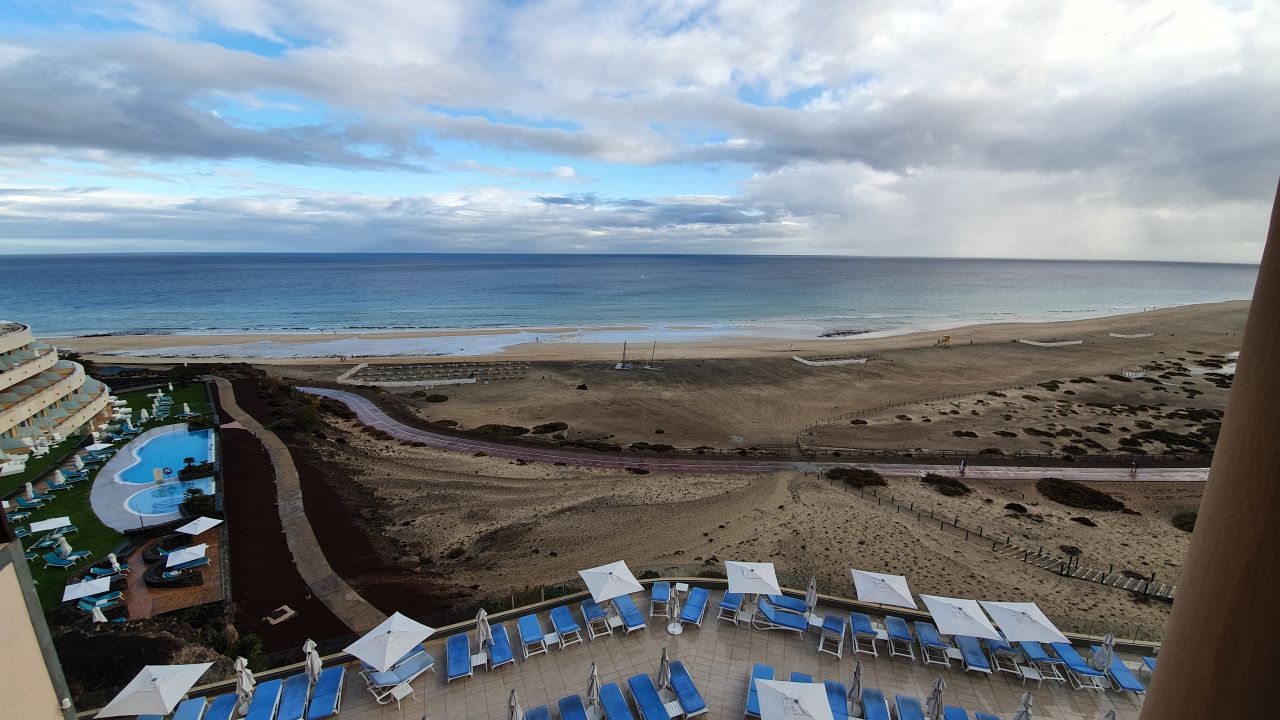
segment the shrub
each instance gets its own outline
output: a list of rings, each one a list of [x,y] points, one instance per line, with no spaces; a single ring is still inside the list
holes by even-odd
[[[1009,503],[1004,506],[1004,509],[1008,510],[1014,513],[1021,514],[1026,514],[1028,511],[1026,507],[1019,503]]]
[[[184,494],[184,499],[180,507],[184,513],[190,516],[212,515],[215,511],[215,506],[214,497],[206,494],[199,488],[189,488]]]
[[[429,403],[442,403],[448,401],[448,396],[437,393],[430,394],[427,394],[423,399]]]
[[[514,437],[524,435],[530,432],[529,428],[500,424],[485,424],[472,429],[470,432],[475,434],[499,437]]]
[[[1017,433],[1011,431],[1002,430],[992,433],[1000,437],[1007,438],[1012,438],[1017,437]]]
[[[957,437],[976,438],[978,437],[977,433],[972,431],[962,430],[956,430],[951,433]]]
[[[1076,517],[1070,518],[1070,520],[1077,523],[1087,527],[1097,527],[1097,524],[1089,518],[1081,516],[1082,517]]]
[[[645,442],[635,442],[630,445],[631,451],[647,451],[660,453],[674,451],[674,446],[667,444],[653,444]]]
[[[532,434],[544,434],[560,432],[565,430],[569,427],[567,423],[561,422],[551,422],[549,423],[541,424],[534,427],[530,432]]]
[[[924,484],[928,485],[941,494],[945,496],[954,497],[966,495],[972,492],[972,488],[954,478],[931,473],[927,473],[921,480]]]
[[[1059,550],[1069,557],[1073,557],[1081,555],[1083,551],[1078,546],[1062,544],[1058,546]]]
[[[873,470],[861,468],[838,467],[830,469],[826,474],[829,479],[842,481],[847,485],[856,489],[872,486],[886,486],[887,482],[881,474]]]
[[[1074,481],[1057,478],[1047,477],[1037,481],[1036,488],[1047,499],[1069,507],[1106,511],[1117,511],[1125,508],[1124,503],[1103,492]]]
[[[1176,512],[1171,518],[1171,523],[1176,528],[1188,532],[1193,532],[1197,519],[1198,511],[1194,510]]]

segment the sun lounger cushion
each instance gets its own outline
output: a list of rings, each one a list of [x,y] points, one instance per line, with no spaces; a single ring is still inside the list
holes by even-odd
[[[1148,671],[1153,673],[1156,669],[1157,663],[1157,657],[1143,656],[1142,661]]]
[[[669,582],[658,582],[651,585],[650,591],[651,595],[651,602],[657,604],[669,602],[670,598],[671,586]]]
[[[629,595],[623,595],[613,599],[613,602],[624,622],[625,626],[628,631],[635,630],[646,626],[644,618]]]
[[[621,688],[615,683],[604,684],[600,689],[600,701],[607,720],[635,720]]]
[[[338,714],[341,707],[342,693],[345,676],[345,666],[334,666],[322,670],[314,687],[307,712],[306,720],[324,720]]]
[[[729,610],[738,610],[742,607],[743,597],[742,593],[730,593],[726,592],[723,597],[718,606],[719,608]]]
[[[992,672],[990,662],[981,647],[981,643],[976,638],[958,635],[953,638],[962,655],[966,669],[970,669],[988,673]]]
[[[769,595],[768,600],[779,609],[789,612],[802,614],[807,612],[807,606],[804,600],[783,595]]]
[[[910,642],[915,641],[905,620],[896,616],[885,616],[885,622],[887,633],[890,639]]]
[[[813,683],[813,678],[811,675],[797,671],[792,671],[790,677],[790,682],[807,683]]]
[[[446,648],[447,678],[452,680],[472,675],[470,642],[468,635],[464,633],[459,633],[448,638]]]
[[[376,687],[390,687],[413,680],[434,665],[434,658],[426,652],[418,652],[411,655],[408,660],[403,661],[386,672],[373,672],[368,674],[369,681]]]
[[[748,694],[746,706],[746,714],[758,717],[760,716],[760,707],[757,688],[755,681],[759,679],[768,680],[772,680],[775,673],[774,667],[761,663],[755,663],[753,666],[748,686]]]
[[[981,712],[975,712],[975,720],[1002,720],[997,716],[989,713]]]
[[[1047,663],[1062,664],[1061,659],[1050,656],[1039,642],[1029,641],[1022,641],[1017,644],[1030,662],[1037,663]]]
[[[204,720],[231,720],[236,708],[237,701],[237,697],[235,693],[229,693],[214,698],[210,703],[204,717]]]
[[[685,666],[681,661],[672,661],[670,665],[670,683],[686,716],[692,716],[707,711],[707,706]]]
[[[983,639],[982,641],[986,646],[989,652],[993,653],[1009,655],[1019,655],[1018,651],[1005,640],[1002,638],[997,640],[993,639]]]
[[[711,592],[706,588],[702,587],[695,587],[690,590],[686,605],[682,608],[680,616],[680,621],[689,623],[700,624]]]
[[[310,681],[305,672],[288,677],[285,681],[276,716],[276,720],[304,720],[310,686]]]
[[[762,616],[771,624],[785,629],[801,631],[806,631],[808,627],[807,619],[794,613],[777,610],[768,600],[762,597],[758,602],[757,608]]]
[[[552,714],[549,707],[544,705],[545,706],[539,706],[526,711],[525,716],[525,720],[552,720]]]
[[[918,621],[915,624],[916,635],[920,643],[924,647],[943,649],[950,649],[950,644],[942,640],[934,624]]]
[[[1123,662],[1119,657],[1113,654],[1109,668],[1109,673],[1115,684],[1123,690],[1136,693],[1146,693],[1146,688]],[[1095,645],[1092,650],[1096,653],[1101,649]]]
[[[823,682],[834,720],[848,720],[849,714],[846,686],[841,682],[833,680],[827,680]]]
[[[665,707],[649,675],[645,674],[639,674],[629,678],[627,682],[634,700],[643,720],[670,720]]]
[[[504,625],[495,623],[491,628],[492,632],[492,643],[489,649],[489,661],[491,669],[514,661],[514,656],[509,637]]]
[[[259,684],[255,688],[245,720],[272,720],[279,703],[283,680],[276,679]]]
[[[1095,669],[1086,662],[1070,644],[1064,643],[1051,643],[1052,648],[1072,672],[1080,676],[1093,677],[1105,677],[1105,673]]]
[[[968,712],[963,709],[953,706],[944,706],[943,716],[943,720],[969,720]]]
[[[585,599],[580,604],[580,608],[584,616],[588,622],[607,618],[607,612],[597,603],[591,599]]]
[[[206,698],[201,697],[185,700],[178,706],[173,715],[173,720],[200,720],[208,702]]]
[[[871,688],[864,688],[862,692],[861,698],[863,709],[863,717],[867,720],[890,720],[890,715],[887,701],[882,692],[877,689]]]
[[[531,614],[520,617],[517,622],[518,630],[522,643],[527,646],[544,641],[544,634],[539,620],[536,615]]]
[[[895,697],[895,703],[899,720],[925,720],[926,717],[921,703],[918,698],[899,694]]]
[[[850,612],[849,616],[851,632],[855,635],[874,636],[877,634],[869,616],[863,613],[857,612]]]
[[[578,632],[582,629],[575,620],[570,610],[567,606],[560,606],[550,610],[550,617],[556,632],[562,636],[566,633]]]
[[[580,697],[577,694],[561,698],[558,702],[559,713],[562,720],[587,720],[586,710]]]

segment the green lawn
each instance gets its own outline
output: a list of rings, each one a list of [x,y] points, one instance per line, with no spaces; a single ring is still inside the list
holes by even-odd
[[[98,561],[123,541],[124,536],[100,522],[90,506],[90,490],[97,473],[92,470],[89,480],[77,484],[68,490],[49,493],[54,496],[43,508],[32,511],[32,517],[14,525],[24,526],[34,521],[65,515],[79,528],[78,532],[67,535],[67,539],[74,549],[91,551],[88,561]],[[46,613],[60,604],[62,591],[74,569],[45,569],[42,558],[38,557],[29,563],[30,574],[38,584],[36,589]],[[175,412],[180,412],[182,402],[188,402],[196,413],[209,408],[203,384],[194,383],[183,386],[175,386],[174,396]],[[146,397],[147,390],[117,394],[135,409],[150,408],[151,398]],[[23,540],[24,548],[34,544],[43,533],[36,533]],[[167,420],[163,423],[150,422],[146,427],[154,427],[173,422]],[[65,447],[74,447],[69,442]],[[45,464],[46,469],[53,464]]]
[[[47,471],[68,458],[79,444],[84,436],[74,436],[52,449],[50,453],[42,457],[29,459],[23,472],[12,475],[0,476],[0,497],[7,496],[24,485],[28,481],[33,482]]]

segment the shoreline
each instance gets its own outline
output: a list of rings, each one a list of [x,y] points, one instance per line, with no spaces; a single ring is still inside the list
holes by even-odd
[[[633,344],[637,359],[657,342],[659,359],[775,356],[780,353],[825,354],[848,352],[872,352],[943,333],[952,336],[953,343],[1011,340],[1030,334],[1027,339],[1042,339],[1047,331],[1055,337],[1126,331],[1135,333],[1149,330],[1142,323],[1176,323],[1178,316],[1247,309],[1249,300],[1233,300],[1067,319],[1029,319],[955,324],[939,323],[926,326],[825,337],[820,334],[832,330],[804,320],[792,324],[686,325],[649,326],[645,325],[361,331],[312,333],[262,333],[53,336],[43,336],[39,339],[78,352],[98,362],[132,364],[213,363],[298,364],[414,361],[611,359],[620,353],[623,342]]]

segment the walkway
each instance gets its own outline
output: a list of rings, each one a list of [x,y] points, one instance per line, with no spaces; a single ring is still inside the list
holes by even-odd
[[[926,472],[954,474],[956,464],[840,463],[742,459],[724,460],[709,458],[669,457],[620,452],[608,455],[594,454],[551,446],[544,447],[460,437],[409,426],[391,417],[371,400],[355,393],[327,388],[297,387],[299,391],[340,401],[352,409],[363,424],[383,431],[399,440],[422,443],[435,448],[469,453],[482,452],[493,456],[541,462],[555,462],[578,466],[620,469],[640,467],[650,470],[701,473],[745,473],[854,467],[872,468],[887,476],[918,476]],[[1104,468],[971,466],[965,473],[965,478],[995,480],[1037,480],[1047,475],[1086,482],[1205,482],[1209,468],[1144,468],[1136,479],[1124,468]]]
[[[266,449],[274,468],[278,510],[288,546],[299,574],[314,594],[343,622],[355,632],[368,632],[387,617],[366,601],[335,572],[325,558],[305,513],[299,476],[289,451],[276,434],[264,428],[259,422],[238,406],[231,383],[223,378],[214,376],[212,379],[217,387],[222,410],[244,428],[253,433]]]

